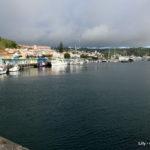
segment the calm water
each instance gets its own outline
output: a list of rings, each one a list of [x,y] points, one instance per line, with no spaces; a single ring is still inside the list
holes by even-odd
[[[5,137],[29,148],[32,150],[123,150],[150,149],[150,146],[138,146],[138,142],[141,141],[150,142],[150,62],[139,62],[135,63],[113,63],[87,64],[82,66],[62,67],[57,67],[49,69],[28,69],[19,73],[13,73],[8,76],[0,76],[0,135]]]

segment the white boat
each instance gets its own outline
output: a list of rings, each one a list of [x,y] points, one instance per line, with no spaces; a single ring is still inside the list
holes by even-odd
[[[102,62],[108,62],[108,60],[104,59],[102,59]]]
[[[85,63],[89,63],[89,60],[87,59],[86,58]]]
[[[129,62],[129,57],[127,56],[119,56],[119,61],[122,62]]]
[[[119,62],[119,59],[110,59],[110,62],[117,63],[115,62]]]
[[[3,67],[0,67],[0,76],[2,74],[6,74],[7,73],[7,69]]]
[[[131,56],[130,59],[130,60],[135,61],[142,61],[142,57]]]
[[[80,60],[79,63],[80,65],[84,64],[84,61]]]
[[[70,65],[80,65],[84,64],[84,61],[83,60],[75,59],[70,61]]]
[[[13,67],[9,69],[9,72],[15,72],[20,70],[20,67],[18,65],[14,65]]]
[[[63,60],[51,60],[52,67],[53,66],[58,66],[67,65],[67,62]]]

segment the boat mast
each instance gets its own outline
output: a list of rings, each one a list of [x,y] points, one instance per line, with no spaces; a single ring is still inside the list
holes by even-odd
[[[110,59],[110,50],[109,48],[108,55],[108,59]]]
[[[76,43],[75,45],[75,52],[77,52]]]

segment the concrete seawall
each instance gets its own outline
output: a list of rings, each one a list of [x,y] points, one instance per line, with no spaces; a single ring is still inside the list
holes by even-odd
[[[22,145],[19,145],[9,140],[2,137],[0,137],[0,150],[30,150],[26,148],[21,146]]]

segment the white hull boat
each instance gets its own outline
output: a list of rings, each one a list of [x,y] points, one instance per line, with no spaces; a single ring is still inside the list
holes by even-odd
[[[68,63],[66,61],[62,60],[52,60],[51,62],[52,66],[58,66],[67,65]]]
[[[17,65],[9,69],[9,72],[16,72],[20,70],[20,67]]]
[[[127,56],[120,56],[119,59],[120,62],[129,62],[129,57]]]
[[[7,69],[6,68],[2,68],[1,66],[0,71],[0,75],[5,74],[7,73]]]

